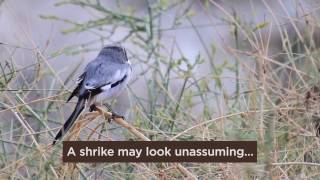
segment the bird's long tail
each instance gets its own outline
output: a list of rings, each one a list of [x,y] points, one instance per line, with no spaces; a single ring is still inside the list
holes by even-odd
[[[57,140],[61,138],[72,126],[80,114],[83,110],[85,106],[85,99],[81,98],[81,100],[79,97],[79,99],[76,106],[74,111],[73,112],[64,124],[62,128],[60,129],[55,138],[52,144],[53,146],[57,141]]]

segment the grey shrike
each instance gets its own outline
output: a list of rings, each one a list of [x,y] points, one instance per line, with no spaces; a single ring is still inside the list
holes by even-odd
[[[132,70],[131,64],[127,57],[125,49],[121,47],[115,46],[105,46],[100,52],[96,58],[87,65],[83,73],[79,77],[77,81],[77,86],[71,94],[67,101],[67,102],[71,100],[74,96],[78,96],[78,101],[74,110],[63,126],[57,134],[53,142],[53,146],[58,139],[62,137],[72,126],[76,120],[87,104],[90,105],[90,111],[94,110],[97,103],[102,103],[108,100],[110,100],[119,95],[121,91],[125,88],[129,81]]]

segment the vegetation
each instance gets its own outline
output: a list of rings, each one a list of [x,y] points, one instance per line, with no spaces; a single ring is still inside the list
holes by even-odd
[[[66,23],[69,27],[60,31],[67,36],[77,33],[87,33],[95,35],[95,39],[75,45],[71,45],[55,52],[45,51],[45,47],[40,47],[31,40],[32,48],[1,42],[0,49],[5,49],[7,53],[1,54],[0,79],[0,112],[1,116],[0,129],[0,171],[1,177],[13,179],[47,179],[60,178],[103,179],[107,178],[122,179],[180,179],[190,175],[203,179],[221,178],[226,179],[292,179],[316,179],[320,177],[320,142],[318,136],[320,95],[319,78],[319,44],[316,39],[319,34],[318,5],[306,10],[299,6],[299,1],[292,2],[297,8],[294,16],[290,16],[288,8],[282,1],[274,1],[284,14],[285,20],[280,19],[279,15],[271,6],[269,2],[264,0],[260,2],[267,14],[263,21],[248,21],[242,14],[255,17],[255,5],[250,1],[246,2],[251,6],[250,12],[240,12],[236,7],[232,9],[219,1],[208,0],[204,1],[164,0],[143,2],[143,10],[138,11],[121,1],[116,1],[116,7],[110,8],[100,0],[64,0],[56,3],[56,8],[65,7],[72,8],[77,7],[93,13],[89,20],[85,21],[68,19],[59,15],[45,14],[39,15],[42,20],[54,23]],[[127,90],[130,106],[127,113],[127,121],[144,136],[133,133],[124,128],[123,124],[107,123],[100,115],[90,119],[91,114],[84,114],[79,120],[72,133],[64,139],[85,140],[139,140],[143,139],[158,140],[256,140],[258,144],[258,164],[232,163],[183,163],[179,165],[170,163],[140,163],[62,164],[61,159],[61,143],[54,147],[50,145],[57,130],[64,121],[74,105],[64,103],[80,69],[80,64],[74,69],[68,69],[68,77],[63,77],[50,65],[51,60],[64,55],[71,56],[97,51],[101,46],[112,43],[121,44],[127,48],[129,59],[133,62],[135,74]],[[181,46],[175,38],[186,29],[196,34],[202,50],[193,59]],[[229,30],[227,40],[216,30],[220,39],[219,43],[203,36],[198,28],[205,27],[217,28],[221,25]],[[15,65],[16,60],[14,54],[19,50],[33,55],[32,63],[22,68]],[[208,18],[209,24],[197,24],[198,13]],[[170,26],[164,26],[163,18],[167,15],[172,16]]]

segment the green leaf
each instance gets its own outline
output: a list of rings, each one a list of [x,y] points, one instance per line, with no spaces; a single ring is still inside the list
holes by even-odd
[[[268,27],[269,22],[265,22],[257,24],[253,30],[254,32],[260,29],[262,29],[266,27],[267,25]]]

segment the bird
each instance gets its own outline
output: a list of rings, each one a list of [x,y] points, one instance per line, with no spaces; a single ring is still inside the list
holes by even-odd
[[[107,102],[117,97],[121,92],[127,85],[130,79],[132,71],[132,67],[130,62],[128,59],[126,51],[122,46],[111,45],[103,47],[96,58],[87,64],[85,68],[83,73],[79,76],[76,82],[77,85],[67,100],[68,103],[74,96],[78,97],[78,100],[74,110],[56,135],[52,144],[53,145],[61,138],[63,137],[72,126],[86,106],[89,105],[89,111],[94,111],[96,106],[100,103],[100,104],[104,103],[110,111],[111,107]],[[113,116],[119,116],[118,114],[112,111]]]

